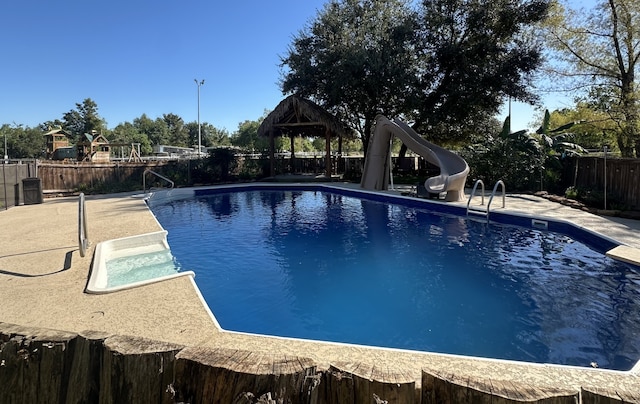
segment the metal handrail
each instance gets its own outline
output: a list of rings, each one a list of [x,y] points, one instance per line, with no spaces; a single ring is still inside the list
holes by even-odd
[[[146,173],[150,173],[170,183],[171,187],[169,188],[174,188],[175,185],[173,181],[166,177],[150,169],[146,169],[143,174],[143,192],[147,192],[146,187]]]
[[[484,205],[484,196],[485,190],[483,181],[479,179],[475,182],[468,200],[467,205],[467,213],[468,215],[470,204],[470,203],[475,194],[478,185],[480,184],[482,193],[481,194],[481,205]]]
[[[79,198],[78,228],[78,239],[80,256],[84,257],[87,249],[89,245],[88,233],[87,228],[87,222],[85,204],[85,197],[84,193],[80,193]]]
[[[500,180],[495,184],[491,195],[487,206],[487,215],[489,212],[490,206],[492,202],[494,196],[499,185],[502,185],[502,208],[505,208],[505,195],[506,193],[504,181]]]

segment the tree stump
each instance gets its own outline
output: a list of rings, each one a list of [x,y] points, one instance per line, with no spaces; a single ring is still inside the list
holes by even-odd
[[[440,404],[473,403],[501,404],[520,403],[573,404],[579,402],[580,391],[570,391],[552,388],[533,386],[528,384],[494,379],[464,378],[451,374],[442,375],[422,370],[422,404],[436,403]]]
[[[100,403],[147,403],[170,404],[174,403],[174,395],[171,387],[174,377],[175,355],[184,347],[177,344],[172,344],[135,337],[123,336],[115,336],[105,339],[102,361],[100,369]]]
[[[229,349],[185,348],[176,356],[175,381],[173,387],[176,393],[176,401],[182,401],[194,404],[201,403],[232,403],[242,399],[249,393],[254,397],[262,397],[268,394],[269,400],[295,404],[309,402],[310,391],[316,371],[315,363],[309,358],[288,357]]]
[[[8,324],[0,323],[0,403],[58,403],[66,401],[67,383],[69,377],[67,364],[69,348],[76,334],[58,331],[39,329],[35,330]]]
[[[417,395],[414,381],[411,376],[392,372],[385,368],[360,364],[344,363],[339,363],[330,366],[329,370],[324,374],[317,392],[318,396],[316,400],[317,404],[324,403],[372,404],[371,403],[405,404],[417,403]]]
[[[582,387],[581,392],[582,404],[607,404],[630,403],[640,403],[640,390],[634,391],[630,391],[617,387],[613,390],[591,387]]]

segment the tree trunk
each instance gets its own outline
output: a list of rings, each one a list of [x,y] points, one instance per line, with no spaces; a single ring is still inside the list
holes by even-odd
[[[625,150],[621,150],[623,157],[633,157],[634,151],[639,156],[640,137],[638,133],[638,126],[639,122],[638,115],[638,101],[634,89],[634,75],[633,70],[636,65],[630,65],[626,72],[622,71],[621,77],[622,81],[621,90],[622,105],[623,111],[622,111],[625,121],[623,125],[622,132],[625,142]]]

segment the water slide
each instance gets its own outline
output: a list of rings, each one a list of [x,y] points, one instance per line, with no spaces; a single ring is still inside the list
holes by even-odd
[[[464,200],[464,188],[469,169],[465,160],[456,154],[441,147],[427,141],[413,130],[409,125],[398,119],[390,120],[385,116],[377,115],[374,132],[369,145],[361,182],[361,188],[371,190],[387,190],[389,180],[390,148],[392,135],[398,137],[409,149],[440,168],[440,175],[428,178],[423,185],[429,193],[438,194],[446,192],[445,201],[459,201]]]

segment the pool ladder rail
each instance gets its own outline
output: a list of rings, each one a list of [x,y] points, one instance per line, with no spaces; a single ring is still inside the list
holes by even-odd
[[[484,197],[485,189],[484,184],[482,180],[477,180],[474,184],[470,195],[467,204],[467,216],[474,215],[486,217],[487,222],[489,222],[490,207],[492,203],[494,197],[500,185],[502,189],[502,208],[506,207],[505,206],[505,199],[506,191],[504,182],[501,180],[497,181],[493,189],[489,199],[488,203],[484,209]],[[471,206],[471,201],[475,195],[479,184],[481,187],[481,200],[480,207]]]
[[[89,245],[89,241],[87,227],[87,218],[85,204],[85,197],[84,193],[80,193],[79,198],[78,221],[78,236],[79,252],[81,257],[84,257],[87,249]]]
[[[143,174],[143,192],[147,193],[146,184],[146,175],[149,173],[169,183],[170,184],[170,188],[173,189],[175,185],[173,181],[165,176],[162,175],[150,169],[146,169]]]

